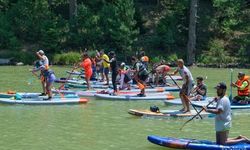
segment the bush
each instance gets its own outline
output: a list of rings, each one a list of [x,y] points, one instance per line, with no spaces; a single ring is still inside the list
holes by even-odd
[[[69,53],[57,54],[53,57],[53,59],[55,64],[62,65],[71,65],[75,64],[75,63],[80,61],[81,57],[81,54],[76,52],[67,52]]]
[[[7,50],[9,51],[2,51],[0,52],[1,58],[9,58],[11,59],[11,63],[22,62],[25,64],[32,64],[32,62],[37,58],[33,56],[35,55],[30,54],[32,53],[18,51],[14,50],[13,51]]]
[[[207,51],[205,51],[204,55],[203,53],[199,59],[200,62],[207,64],[216,64],[220,65],[228,63],[233,61],[233,59],[231,59],[228,53],[224,48],[224,41],[217,39],[213,39],[215,40],[210,41],[209,46],[209,50]]]

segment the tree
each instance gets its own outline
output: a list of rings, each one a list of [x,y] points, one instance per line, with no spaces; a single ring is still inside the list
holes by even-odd
[[[196,30],[197,14],[198,0],[191,0],[190,3],[190,8],[189,25],[188,41],[187,48],[187,63],[188,65],[192,65],[195,61],[195,55],[196,39]]]
[[[69,0],[69,11],[70,21],[74,20],[74,19],[77,15],[77,0]]]
[[[104,44],[108,47],[112,49],[117,49],[118,53],[119,52],[125,56],[127,52],[131,52],[133,44],[139,32],[137,27],[136,29],[136,22],[134,17],[135,11],[133,0],[117,0],[113,2],[111,2],[106,4],[100,12],[101,19],[100,21],[100,25],[102,25],[103,36],[104,40]]]

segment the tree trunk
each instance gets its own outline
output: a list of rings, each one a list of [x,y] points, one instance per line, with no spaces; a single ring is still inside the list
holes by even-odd
[[[195,52],[196,48],[195,50],[196,44],[196,30],[197,14],[198,0],[191,0],[190,3],[190,8],[189,25],[188,41],[187,48],[187,64],[192,66],[195,61]]]
[[[77,14],[77,0],[69,0],[69,16],[71,21],[74,19]]]

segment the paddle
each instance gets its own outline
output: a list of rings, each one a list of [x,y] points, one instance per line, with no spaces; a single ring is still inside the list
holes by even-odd
[[[60,90],[64,87],[64,86],[67,81],[68,80],[69,80],[71,76],[73,71],[78,68],[75,67],[76,64],[74,64],[73,68],[69,74],[70,75],[66,78],[66,82],[62,83],[62,85],[57,89]]]
[[[200,114],[204,109],[203,107],[199,112],[190,119],[184,123],[180,129],[181,131],[185,125],[189,122],[193,120],[193,119],[199,115],[200,115]],[[215,98],[213,101],[209,102],[206,106],[207,107],[215,101]]]
[[[35,73],[32,69],[29,69],[30,73],[31,71],[32,73],[36,78],[36,79],[40,79],[40,76]],[[28,79],[27,84],[30,85],[31,85],[35,78],[33,77],[32,77]]]
[[[183,97],[184,96],[186,100],[188,100],[191,105],[197,113],[199,112],[198,111],[194,106],[185,93],[184,95],[183,93]],[[177,87],[181,90],[181,88],[180,87],[172,77],[170,74],[168,74],[171,79]],[[199,116],[202,120],[202,116],[199,114],[198,114]]]
[[[229,99],[231,103],[232,101],[232,86],[230,86],[230,94]],[[231,81],[231,85],[232,83],[233,73],[233,69],[230,69],[230,73],[231,77],[230,76],[231,80],[230,78]]]

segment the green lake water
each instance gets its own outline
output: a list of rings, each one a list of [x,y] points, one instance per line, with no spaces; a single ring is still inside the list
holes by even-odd
[[[155,135],[185,138],[189,138],[215,140],[214,123],[214,118],[210,117],[202,119],[196,119],[188,123],[181,132],[179,129],[188,118],[169,118],[165,119],[147,118],[141,118],[133,116],[127,113],[129,109],[148,109],[151,105],[156,105],[161,109],[180,109],[180,106],[167,106],[161,101],[119,101],[97,100],[93,98],[87,104],[77,105],[45,106],[7,105],[0,104],[0,150],[90,150],[162,150],[167,148],[155,145],[147,141],[147,135]],[[1,67],[1,77],[0,82],[2,86],[0,91],[5,91],[9,89],[38,92],[39,86],[39,82],[34,81],[33,85],[27,86],[23,86],[28,78],[28,74],[24,71],[20,71],[16,68],[11,68]],[[238,110],[233,112],[233,126],[230,132],[230,137],[234,137],[242,134],[250,137],[250,110]],[[208,75],[207,79],[210,96],[216,93],[210,88],[219,81],[229,77],[229,75],[224,75],[228,70],[224,69],[224,72],[218,69],[201,69],[193,71],[195,75],[204,74]],[[212,70],[215,75],[210,75]],[[55,68],[55,70],[60,70],[60,68]],[[11,79],[8,81],[3,79]],[[21,75],[17,77],[14,75]]]

